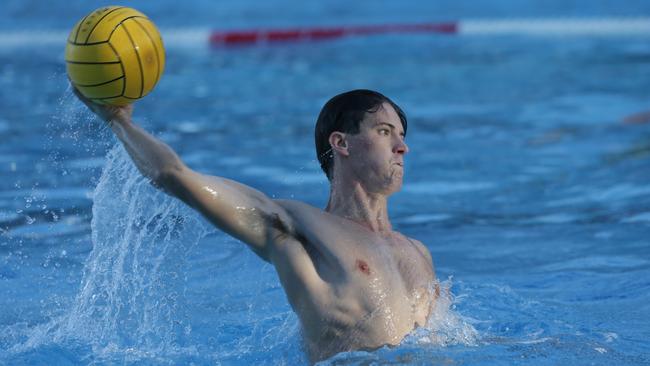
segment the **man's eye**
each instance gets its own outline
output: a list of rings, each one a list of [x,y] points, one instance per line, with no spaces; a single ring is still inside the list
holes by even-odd
[[[389,135],[390,133],[391,132],[387,129],[380,129],[379,132],[380,134],[385,135]]]

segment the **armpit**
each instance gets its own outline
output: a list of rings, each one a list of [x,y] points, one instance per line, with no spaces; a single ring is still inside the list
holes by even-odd
[[[280,217],[279,213],[264,213],[263,218],[267,223],[269,228],[274,229],[275,233],[273,233],[274,237],[273,239],[276,240],[280,239],[282,236],[286,236],[290,235],[292,230],[289,227]]]

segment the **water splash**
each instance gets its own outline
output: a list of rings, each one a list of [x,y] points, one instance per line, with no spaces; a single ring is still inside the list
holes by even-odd
[[[62,176],[73,174],[75,168],[89,169],[87,162],[96,161],[105,156],[113,143],[113,139],[109,138],[111,131],[107,124],[100,120],[93,114],[75,97],[71,86],[67,85],[66,89],[58,101],[57,111],[46,124],[46,134],[43,144],[49,154],[41,159],[41,163],[50,172],[55,172]],[[96,183],[97,176],[92,178]],[[78,155],[82,150],[83,156]]]
[[[172,363],[176,360],[200,359],[207,362],[233,362],[247,360],[259,364],[301,364],[307,362],[300,348],[298,321],[294,313],[284,313],[260,320],[258,315],[266,313],[262,302],[251,302],[248,323],[254,324],[249,336],[237,337],[226,342],[231,348],[205,346],[193,331],[185,295],[188,253],[204,236],[215,231],[195,213],[178,201],[155,190],[139,173],[121,146],[116,146],[109,153],[103,171],[93,195],[92,251],[87,259],[79,292],[63,314],[44,324],[28,329],[27,339],[11,350],[14,355],[37,347],[42,352],[72,352],[102,362],[139,362]],[[441,296],[428,324],[407,337],[398,348],[403,351],[412,347],[422,349],[427,345],[440,346],[473,344],[477,332],[453,311],[454,300],[450,292],[451,281],[445,281]],[[384,349],[373,353],[373,357],[385,357]],[[214,322],[217,334],[226,328]],[[264,360],[264,355],[271,356],[271,360]]]
[[[426,326],[417,328],[412,332],[403,340],[402,344],[436,346],[448,346],[455,345],[476,346],[479,339],[479,332],[470,324],[469,319],[462,316],[454,310],[456,299],[451,291],[452,283],[452,279],[449,279],[433,285],[440,285],[440,294],[427,322]],[[432,287],[431,292],[435,291]]]
[[[384,364],[447,364],[451,361],[440,355],[440,351],[447,347],[454,346],[477,346],[480,342],[480,334],[471,324],[471,320],[459,314],[455,309],[458,300],[451,292],[452,282],[451,278],[441,282],[436,281],[430,285],[431,294],[435,292],[436,285],[440,286],[440,295],[425,326],[417,328],[407,335],[398,346],[394,347],[385,346],[375,351],[356,351],[339,353],[327,360],[319,362],[319,366],[335,365]]]
[[[191,329],[184,302],[185,276],[185,260],[189,251],[208,231],[208,226],[192,211],[181,203],[156,190],[138,172],[121,146],[116,146],[108,153],[107,162],[93,196],[92,242],[94,247],[86,262],[81,287],[70,310],[66,314],[35,330],[24,346],[29,348],[52,342],[57,344],[79,341],[92,347],[94,355],[101,357],[117,353],[127,354],[135,358],[147,355],[169,355],[186,346]]]

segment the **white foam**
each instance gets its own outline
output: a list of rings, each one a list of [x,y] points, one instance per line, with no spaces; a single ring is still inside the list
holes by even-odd
[[[439,346],[461,345],[472,346],[476,345],[479,338],[478,331],[469,323],[469,319],[464,317],[453,310],[455,299],[450,290],[451,286],[451,279],[439,283],[440,294],[431,313],[426,326],[418,328],[412,332],[403,340],[402,344],[432,345]]]
[[[606,342],[609,343],[610,343],[618,339],[619,337],[617,333],[611,332],[606,332],[601,334],[604,336]]]

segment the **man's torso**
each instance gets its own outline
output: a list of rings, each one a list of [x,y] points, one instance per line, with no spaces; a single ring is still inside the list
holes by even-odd
[[[321,359],[342,351],[358,349],[373,349],[387,344],[396,345],[416,326],[425,325],[434,297],[431,290],[434,276],[430,255],[424,246],[395,232],[382,236],[355,222],[329,214],[311,206],[293,201],[280,201],[294,221],[294,227],[281,229],[272,240],[278,244],[271,258],[292,306],[300,318],[305,336],[306,345],[313,359]]]

